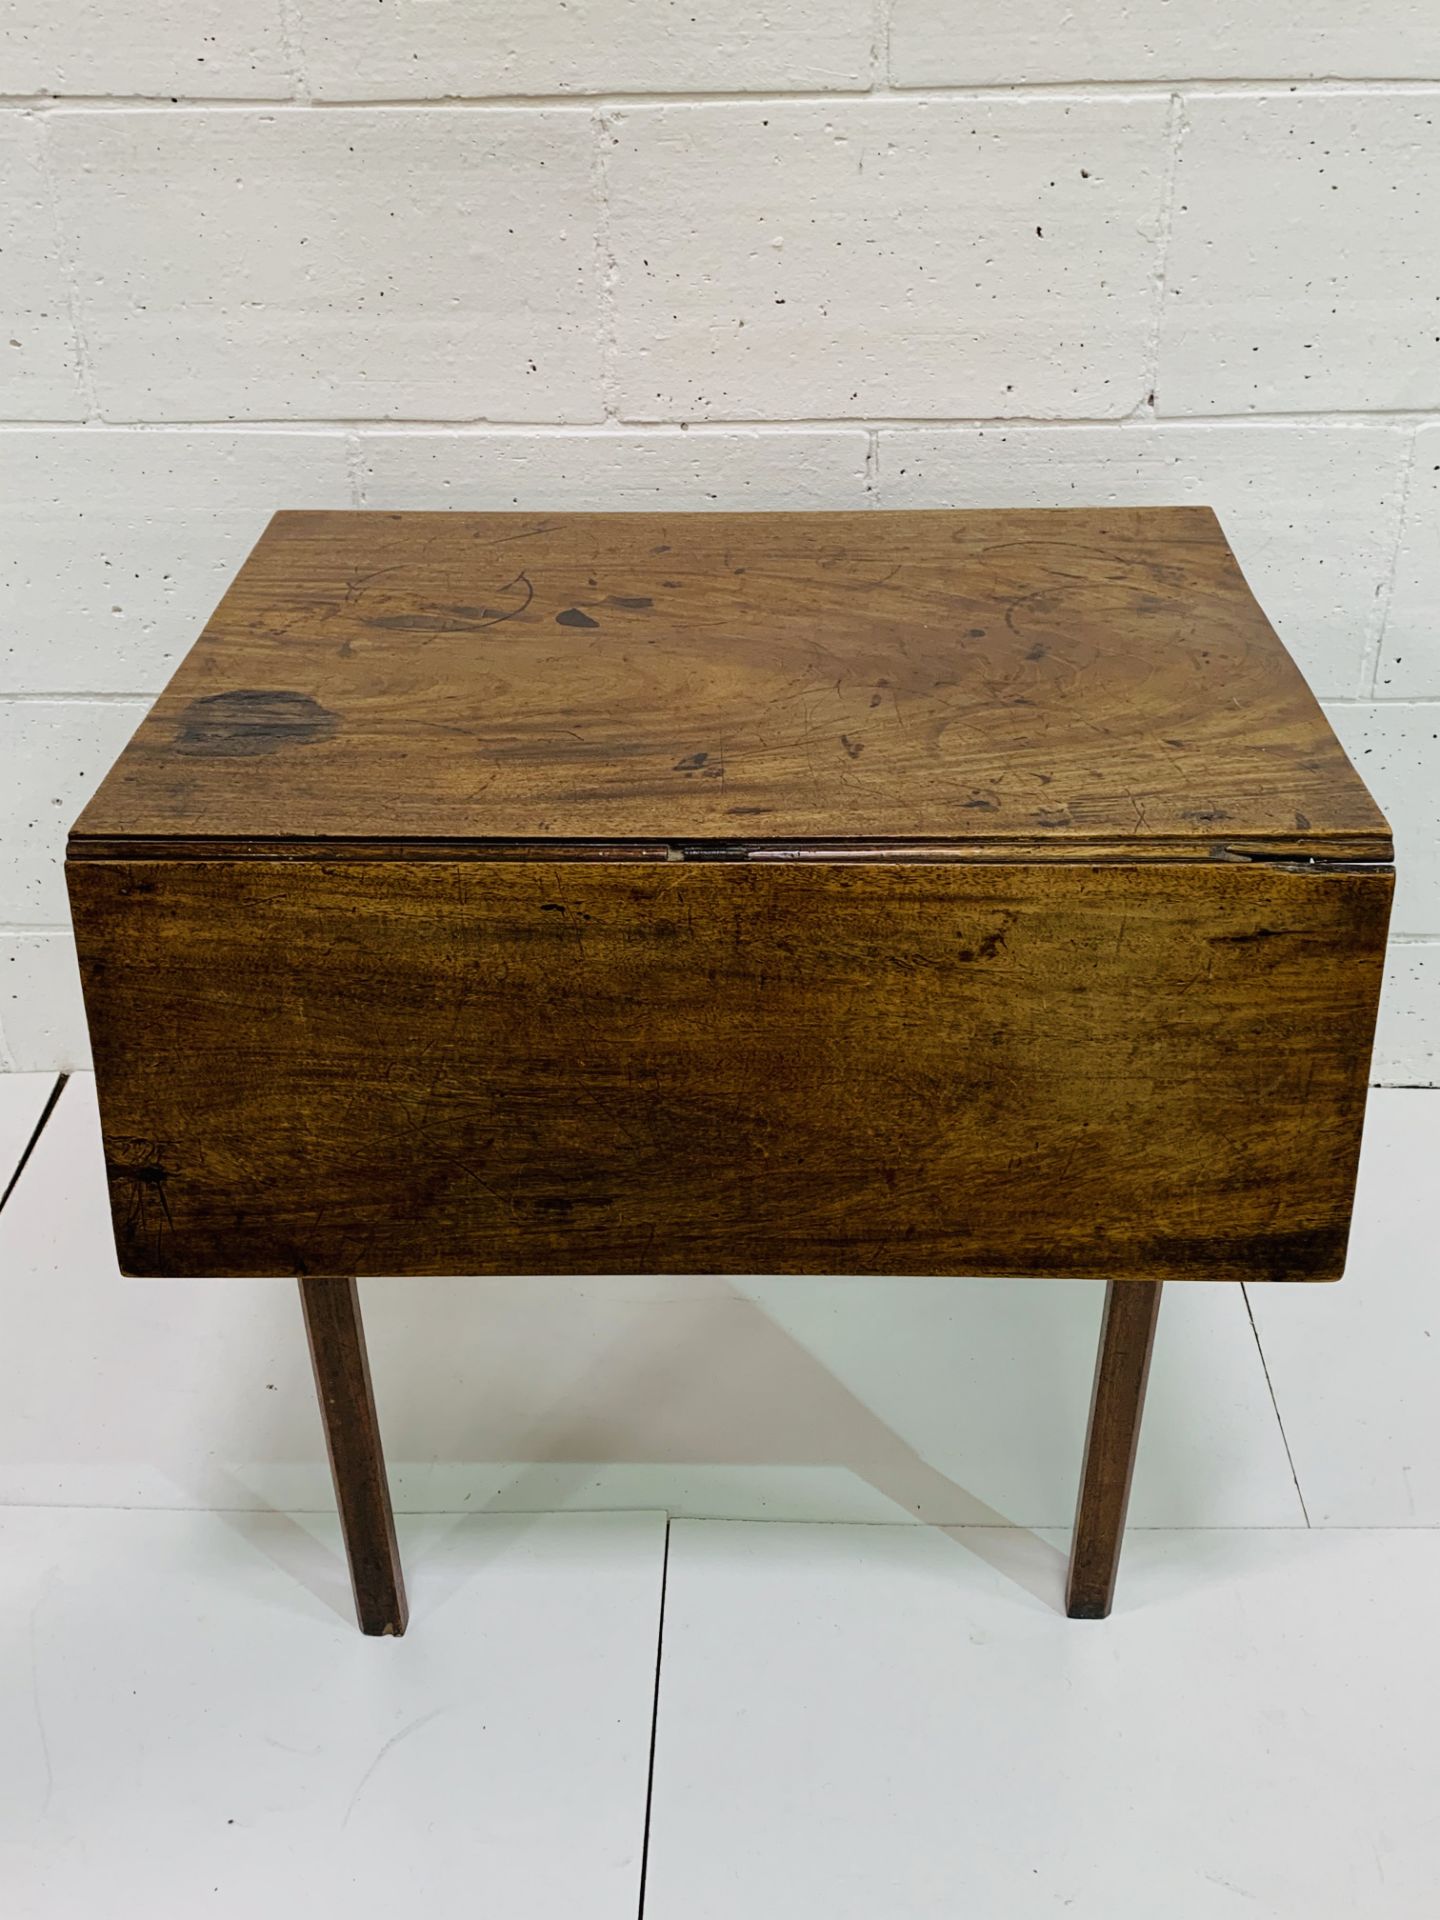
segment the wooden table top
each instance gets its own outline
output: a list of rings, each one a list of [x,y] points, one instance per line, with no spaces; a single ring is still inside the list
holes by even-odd
[[[76,827],[71,854],[102,854],[114,840],[237,845],[240,850],[447,843],[884,844],[973,856],[1215,858],[1232,848],[1329,858],[1389,859],[1389,830],[1244,581],[1213,514],[1202,508],[1076,511],[612,514],[298,512],[277,514],[197,642]]]

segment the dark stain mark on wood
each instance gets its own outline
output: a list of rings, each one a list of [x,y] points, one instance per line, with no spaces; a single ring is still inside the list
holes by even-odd
[[[652,597],[609,595],[605,604],[628,610],[642,610],[651,608],[654,603]]]
[[[122,1225],[129,1245],[142,1248],[158,1258],[166,1232],[173,1223],[165,1188],[172,1170],[164,1163],[169,1150],[165,1143],[120,1136],[107,1142],[106,1171],[117,1228]]]
[[[183,754],[218,757],[258,757],[286,747],[310,744],[331,737],[339,727],[339,716],[319,704],[312,696],[298,691],[239,689],[196,699],[181,714],[174,745]]]
[[[1293,933],[1291,929],[1262,926],[1251,931],[1213,936],[1211,944],[1237,946],[1250,945],[1271,940],[1292,937]]]
[[[556,624],[569,628],[594,629],[600,626],[598,622],[578,608],[572,607],[562,611],[555,616]]]
[[[688,772],[700,771],[705,768],[709,759],[709,752],[699,751],[683,758],[675,763],[673,771]]]
[[[130,1164],[107,1159],[106,1168],[108,1178],[133,1181],[159,1188],[170,1178],[169,1169],[157,1160]]]
[[[1339,1275],[1344,1266],[1348,1227],[1344,1222],[1331,1226],[1251,1233],[1217,1231],[1213,1237],[1157,1234],[1151,1243],[1153,1264],[1162,1271],[1201,1269],[1218,1255],[1254,1279],[1273,1283],[1326,1274]]]
[[[609,1191],[592,1194],[575,1195],[569,1194],[548,1194],[534,1196],[523,1202],[523,1211],[531,1218],[542,1222],[551,1221],[565,1224],[576,1212],[585,1208],[604,1209],[616,1204],[617,1196]]]
[[[843,734],[840,737],[840,743],[849,758],[853,760],[858,759],[864,749],[864,742],[852,739],[849,735]]]
[[[963,946],[958,950],[957,957],[963,963],[994,960],[1007,944],[1008,921],[986,935],[974,946]]]

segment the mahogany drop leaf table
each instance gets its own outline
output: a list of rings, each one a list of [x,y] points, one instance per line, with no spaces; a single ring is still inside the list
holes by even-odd
[[[1209,510],[659,514],[279,513],[71,835],[67,867],[95,1057],[118,1254],[127,1274],[298,1276],[362,1628],[398,1634],[407,1612],[354,1281],[363,1274],[829,1273],[1075,1276],[1109,1283],[1067,1595],[1073,1616],[1109,1611],[1161,1286],[1168,1280],[1325,1281],[1343,1269],[1393,874],[1387,827],[1247,587]]]

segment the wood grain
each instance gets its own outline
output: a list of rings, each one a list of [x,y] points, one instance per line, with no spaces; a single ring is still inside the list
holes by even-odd
[[[1161,1284],[1129,1280],[1110,1283],[1106,1292],[1083,1470],[1068,1575],[1066,1611],[1070,1618],[1098,1619],[1108,1617],[1112,1605],[1162,1290]]]
[[[265,842],[388,841],[399,851],[440,841],[915,842],[998,845],[1039,857],[1070,844],[1146,857],[1278,841],[1318,856],[1389,858],[1389,832],[1245,583],[1212,513],[1183,508],[1057,512],[560,515],[281,513],[78,825],[71,851],[118,836]]]
[[[70,871],[121,1258],[130,1273],[853,1272],[1287,1280],[1335,1277],[1343,1264],[1392,878],[1390,870],[1238,862],[1118,864],[180,860],[76,861]]]
[[[407,1629],[408,1607],[370,1373],[357,1287],[353,1278],[302,1276],[299,1285],[319,1404],[340,1515],[359,1624],[365,1634],[400,1636]]]

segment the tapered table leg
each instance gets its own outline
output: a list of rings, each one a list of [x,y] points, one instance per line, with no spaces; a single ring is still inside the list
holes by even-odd
[[[1111,1609],[1162,1288],[1161,1282],[1111,1281],[1107,1288],[1068,1579],[1066,1610],[1070,1618],[1105,1618]]]
[[[356,1281],[350,1278],[302,1277],[298,1282],[360,1629],[370,1635],[401,1635],[406,1629],[408,1611],[386,1471],[371,1383]]]

